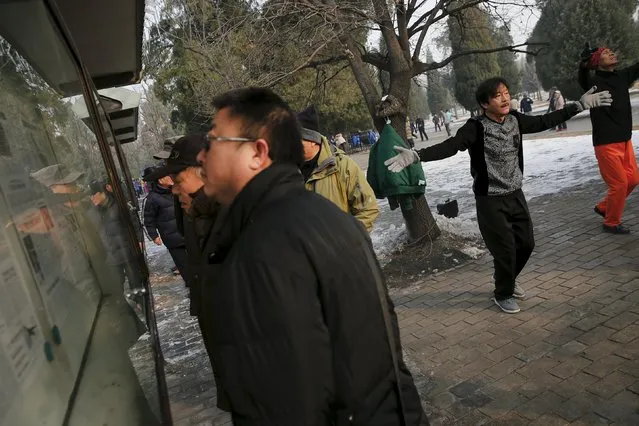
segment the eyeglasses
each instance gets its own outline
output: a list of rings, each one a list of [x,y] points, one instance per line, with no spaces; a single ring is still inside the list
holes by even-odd
[[[209,150],[212,143],[222,141],[236,142],[243,143],[254,142],[256,139],[240,137],[223,137],[225,136],[216,137],[212,136],[207,133],[205,139],[204,150],[207,151]]]

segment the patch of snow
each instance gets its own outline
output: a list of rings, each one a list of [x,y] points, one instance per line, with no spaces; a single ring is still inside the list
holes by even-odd
[[[435,218],[440,230],[448,232],[467,238],[472,238],[480,235],[479,229],[475,218],[467,217],[470,215],[465,215],[466,217],[447,218],[443,216],[437,215]]]
[[[373,246],[378,258],[382,261],[406,241],[406,228],[400,213],[400,219],[402,222],[397,224],[391,223],[386,226],[380,225],[378,222],[370,234]],[[386,204],[387,213],[392,213]],[[382,214],[380,211],[380,217]]]
[[[459,250],[471,258],[476,259],[480,257],[481,255],[485,253],[485,250],[479,248],[475,246],[469,245],[466,246]]]

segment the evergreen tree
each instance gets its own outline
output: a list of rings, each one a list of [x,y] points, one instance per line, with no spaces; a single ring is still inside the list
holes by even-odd
[[[546,89],[556,85],[568,99],[578,99],[583,92],[576,80],[579,58],[586,42],[590,42],[594,46],[607,46],[616,51],[622,60],[622,66],[634,63],[639,57],[639,37],[632,16],[637,6],[637,0],[546,0],[541,3],[541,15],[529,41],[548,42],[549,46],[542,51],[536,59],[537,74],[542,85]]]
[[[429,116],[431,112],[429,105],[429,101],[427,91],[417,83],[414,80],[411,84],[411,91],[409,109],[409,117],[414,120],[415,118],[420,117],[426,120]]]
[[[535,67],[534,61],[529,61],[525,60],[523,63],[521,75],[522,87],[523,91],[529,94],[535,93],[539,91],[540,86]]]
[[[451,15],[448,19],[449,36],[453,53],[475,49],[488,49],[497,47],[493,36],[494,32],[489,15],[478,6],[473,6]],[[475,90],[481,82],[491,77],[497,76],[501,73],[496,54],[483,54],[466,57],[453,61],[453,68],[455,76],[455,97],[462,106],[470,111],[478,108],[475,98]]]
[[[438,70],[427,72],[428,88],[428,104],[430,109],[434,114],[438,112],[449,108],[449,98],[447,89],[443,85],[441,76]]]
[[[443,79],[440,70],[434,70],[426,73],[427,83],[427,99],[429,108],[433,115],[441,111],[449,108],[449,91],[444,85]],[[427,61],[432,62],[433,60],[432,54],[430,50],[427,50]]]
[[[521,74],[517,62],[517,55],[515,52],[507,51],[502,51],[495,54],[500,68],[500,75],[508,82],[510,94],[513,96],[521,92]],[[496,30],[495,36],[498,45],[513,45],[513,40],[507,26],[502,26]]]

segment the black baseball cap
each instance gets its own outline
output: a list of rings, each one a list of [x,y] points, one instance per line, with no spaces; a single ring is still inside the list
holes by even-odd
[[[90,195],[93,195],[100,192],[106,192],[106,188],[107,182],[106,180],[93,180],[89,185],[89,191]]]
[[[168,158],[173,147],[175,142],[179,137],[172,137],[170,138],[169,138],[164,141],[162,150],[157,153],[153,155],[153,158],[157,160],[164,160]]]
[[[206,136],[204,133],[198,133],[189,135],[182,137],[176,141],[164,165],[157,168],[144,179],[148,181],[153,181],[169,175],[174,175],[179,173],[189,167],[196,167],[200,165],[196,157],[202,149],[204,145]]]

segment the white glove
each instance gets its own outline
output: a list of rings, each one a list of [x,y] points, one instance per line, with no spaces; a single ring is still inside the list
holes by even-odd
[[[407,167],[412,164],[420,161],[418,153],[413,150],[409,149],[399,146],[394,146],[394,148],[399,154],[385,161],[384,164],[388,169],[389,171],[397,173],[401,171]]]
[[[594,86],[581,97],[579,103],[584,110],[597,107],[607,106],[611,105],[613,100],[611,95],[609,91],[605,91],[594,93],[597,88],[598,87]]]

